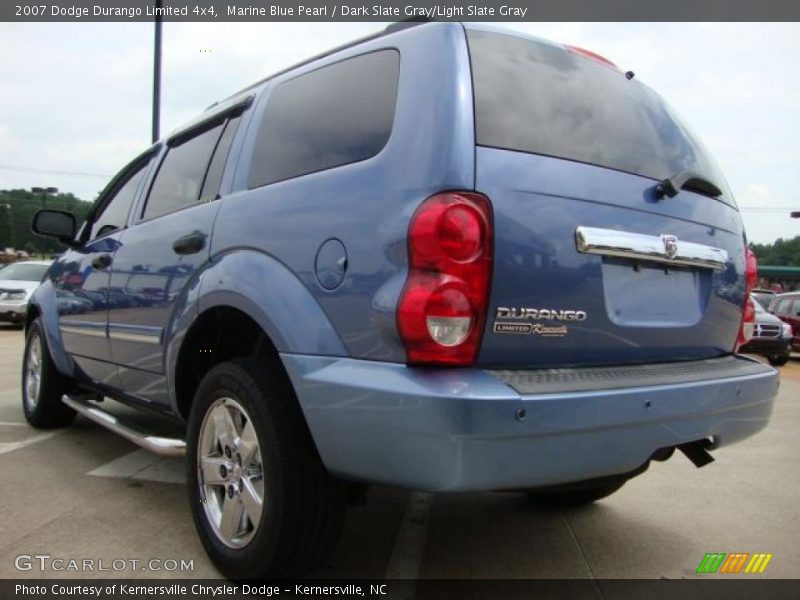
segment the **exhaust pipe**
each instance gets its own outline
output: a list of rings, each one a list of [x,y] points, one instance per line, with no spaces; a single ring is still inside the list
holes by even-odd
[[[715,460],[707,450],[716,446],[714,440],[708,438],[676,446],[698,469],[709,464]]]

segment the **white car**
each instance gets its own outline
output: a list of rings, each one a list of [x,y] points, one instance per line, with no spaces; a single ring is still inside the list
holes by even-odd
[[[23,261],[6,265],[0,269],[0,322],[22,323],[25,319],[29,298],[42,282],[47,271],[53,261]]]

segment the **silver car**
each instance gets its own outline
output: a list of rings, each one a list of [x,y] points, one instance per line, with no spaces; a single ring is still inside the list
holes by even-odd
[[[40,284],[53,261],[25,261],[8,264],[0,269],[0,322],[22,323],[24,321],[30,296]]]

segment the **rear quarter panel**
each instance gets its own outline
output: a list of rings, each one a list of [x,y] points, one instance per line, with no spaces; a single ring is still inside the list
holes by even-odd
[[[280,263],[302,283],[320,307],[344,344],[344,352],[350,356],[378,360],[403,361],[406,355],[395,326],[395,305],[405,279],[407,264],[406,233],[411,216],[421,201],[440,190],[473,188],[474,182],[474,142],[468,57],[463,28],[458,24],[440,23],[415,27],[361,44],[297,69],[268,82],[258,98],[237,165],[231,195],[224,200],[216,222],[211,251],[212,259],[254,249]],[[272,92],[281,82],[327,64],[372,51],[393,48],[400,52],[400,76],[393,130],[382,152],[367,160],[252,189],[246,190],[255,134]],[[347,250],[347,273],[341,285],[330,292],[317,282],[314,263],[320,245],[332,238],[340,240]],[[267,296],[281,298],[281,286],[264,279],[259,288],[250,290],[254,304],[265,303]],[[329,346],[297,342],[282,348],[287,352],[338,353]],[[301,307],[291,307],[280,318],[307,319]]]

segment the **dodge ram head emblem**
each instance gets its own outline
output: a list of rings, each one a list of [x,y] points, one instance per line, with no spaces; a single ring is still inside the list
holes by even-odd
[[[673,235],[664,234],[661,236],[664,246],[665,252],[667,256],[670,260],[675,258],[677,254],[678,248],[678,241],[677,237]]]

